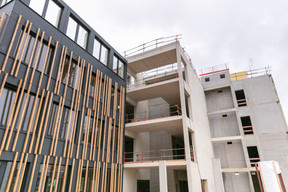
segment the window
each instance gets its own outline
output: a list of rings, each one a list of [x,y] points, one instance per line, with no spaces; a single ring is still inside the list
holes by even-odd
[[[78,65],[72,60],[73,61],[72,63],[70,75],[69,80],[70,78],[69,83],[68,85],[72,87],[73,87],[77,88],[75,89],[78,90],[78,84],[80,80],[81,67]]]
[[[205,78],[205,82],[209,82],[210,80],[210,78]]]
[[[91,97],[94,97],[95,88],[96,78],[92,73],[90,84],[90,92],[89,93]]]
[[[55,122],[57,121],[57,116],[56,118],[58,107],[58,105],[54,103],[53,104],[53,105],[51,109],[50,110],[49,118],[48,123],[48,130],[47,135],[52,136],[53,136]]]
[[[45,3],[46,0],[31,0],[29,6],[36,12],[40,15],[42,15]]]
[[[70,139],[70,135],[72,130],[72,123],[73,125],[72,120],[74,115],[74,111],[72,109],[71,114],[70,111],[71,110],[65,107],[64,108],[64,114],[62,122],[62,127],[61,125],[60,131],[59,138],[64,139],[65,139],[67,133],[68,131],[68,135],[67,139],[69,140]],[[69,112],[70,114],[70,115],[69,117]],[[70,121],[70,126],[69,123]],[[69,125],[69,128],[68,126]]]
[[[66,35],[69,37],[73,40],[80,46],[85,49],[86,49],[87,46],[88,32],[85,28],[78,23],[71,17],[70,16],[66,33]]]
[[[124,63],[116,57],[114,55],[113,62],[113,69],[111,69],[121,77],[124,78]]]
[[[222,79],[225,78],[225,74],[220,74],[220,78]]]
[[[63,9],[52,0],[49,1],[48,4],[49,5],[45,5],[46,0],[31,0],[29,6],[36,12],[43,17],[45,17],[46,20],[56,27],[58,27],[62,10]],[[45,12],[46,8],[47,10],[45,14]],[[49,7],[46,7],[47,6]]]
[[[107,48],[101,43],[96,39],[94,39],[93,54],[93,56],[105,65],[107,65],[108,61],[108,56],[109,52],[108,48]]]
[[[235,91],[235,93],[237,101],[238,107],[247,106],[246,97],[245,98],[244,90],[237,90],[239,91]]]
[[[3,6],[11,1],[12,0],[0,0],[0,6]]]
[[[24,48],[24,40],[20,45],[20,39],[17,46],[17,50],[19,50],[18,54],[17,56],[17,52],[15,49],[15,55],[14,55],[19,61],[21,54],[22,50],[24,49],[23,53],[22,62],[29,64],[29,61],[31,56],[35,41],[35,37],[36,35],[32,32],[31,31]],[[40,41],[40,37],[38,37],[38,38],[34,52],[33,59],[32,57],[31,67],[36,67],[36,69],[42,72],[43,70],[45,58],[48,47],[48,43],[43,40],[42,44],[40,48],[40,52],[39,54],[38,61],[35,63],[38,51],[38,49]],[[46,65],[44,71],[45,74],[49,74],[51,66],[53,57],[54,49],[53,45],[50,45],[50,46],[47,57]],[[20,37],[24,33],[22,29]],[[27,35],[26,33],[25,36]]]
[[[12,108],[12,105],[14,101],[16,95],[15,91],[4,88],[2,94],[0,98],[0,124],[5,125],[6,125]]]
[[[241,117],[241,121],[243,129],[243,131],[245,135],[252,134],[253,134],[253,130],[251,121],[250,116],[244,116],[246,117]]]
[[[83,129],[83,133],[82,142],[86,141],[85,140],[86,134],[88,133],[86,129],[87,127],[88,129],[89,133],[88,137],[89,136],[87,143],[91,143],[91,140],[92,136],[91,138],[92,132],[94,119],[91,115],[89,122],[88,123],[88,118],[86,114],[84,121]],[[86,124],[89,123],[89,125]]]
[[[247,147],[249,159],[250,159],[251,166],[253,167],[256,165],[254,164],[260,161],[260,159],[258,151],[257,146],[249,146],[251,147]]]
[[[58,27],[60,19],[62,9],[53,1],[50,0],[48,6],[45,18],[46,20],[56,27]],[[36,0],[38,1],[40,0]]]

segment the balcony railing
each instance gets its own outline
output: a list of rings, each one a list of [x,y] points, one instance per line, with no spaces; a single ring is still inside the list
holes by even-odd
[[[186,160],[185,148],[176,148],[174,149],[164,149],[148,151],[136,152],[124,152],[124,163],[130,162],[139,163],[149,162],[153,161],[170,160],[182,160],[180,159]],[[194,161],[194,153],[192,148],[190,148],[191,160],[192,161]]]
[[[136,113],[126,114],[126,123],[131,123],[148,120],[166,117],[173,116],[181,116],[182,114],[181,108],[177,105],[170,106],[164,105],[152,105],[154,106],[149,106],[154,108],[154,111],[153,109],[149,110],[149,112],[145,110],[146,111]]]
[[[129,50],[125,51],[124,52],[124,57],[127,57],[131,56],[151,50],[170,43],[179,41],[180,38],[181,40],[181,34],[176,35],[172,36],[171,36],[159,38],[142,44]]]
[[[139,80],[128,81],[126,82],[127,86],[127,89],[131,89],[137,87],[141,87],[149,85],[156,83],[162,82],[168,80],[178,78],[178,67],[173,64],[174,65],[172,65],[168,67],[162,67],[145,72],[142,72],[143,77]]]

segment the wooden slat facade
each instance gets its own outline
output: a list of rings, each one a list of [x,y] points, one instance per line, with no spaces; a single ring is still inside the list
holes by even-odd
[[[41,29],[34,26],[31,21],[20,15],[16,18],[14,28],[5,57],[0,68],[0,99],[6,96],[7,90],[13,90],[13,96],[2,137],[0,141],[0,161],[8,152],[14,155],[6,185],[5,191],[20,191],[24,189],[30,191],[36,190],[40,191],[95,191],[100,192],[109,191],[121,192],[120,182],[122,178],[122,165],[124,117],[124,108],[125,88],[118,83],[98,68],[97,64],[89,63],[83,58],[74,53],[72,49],[58,41]],[[4,25],[3,23],[7,16],[3,12],[0,22],[0,30]],[[8,79],[14,79],[14,84],[9,84]],[[118,91],[120,94],[120,103],[117,102]],[[30,37],[34,38],[33,44]]]

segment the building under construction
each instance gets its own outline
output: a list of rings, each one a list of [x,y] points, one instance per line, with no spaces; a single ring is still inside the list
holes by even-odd
[[[239,73],[230,74],[229,69],[224,66],[217,66],[203,71],[201,75],[197,75],[189,57],[182,48],[177,36],[168,38],[155,40],[125,52],[128,63],[128,75],[126,102],[126,119],[124,167],[124,192],[131,192],[179,192],[244,191],[266,191],[260,168],[256,162],[274,160],[278,162],[282,171],[278,176],[279,186],[284,191],[288,183],[288,142],[287,127],[276,90],[268,68]]]

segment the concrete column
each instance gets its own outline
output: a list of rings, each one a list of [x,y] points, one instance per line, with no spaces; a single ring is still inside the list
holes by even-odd
[[[159,164],[159,180],[160,188],[160,192],[168,192],[168,188],[167,175],[167,170],[166,161],[160,161]]]

